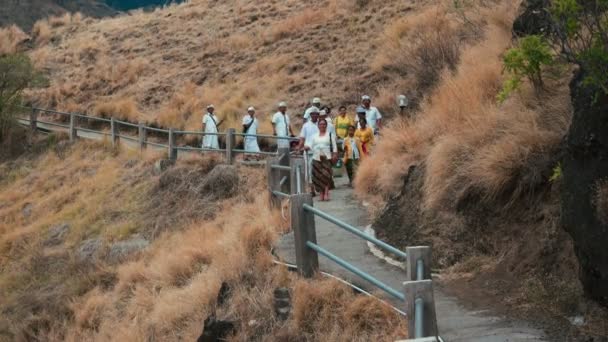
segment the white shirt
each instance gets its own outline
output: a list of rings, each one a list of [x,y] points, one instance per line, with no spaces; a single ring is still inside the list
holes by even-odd
[[[366,110],[366,119],[367,123],[374,131],[374,133],[377,129],[377,121],[382,118],[382,116],[378,109],[376,107],[370,106],[370,108]],[[355,119],[355,122],[357,122],[357,127],[360,128],[358,114]]]
[[[216,115],[210,113],[206,113],[203,117],[202,123],[205,124],[205,133],[216,133],[218,132],[217,127],[217,123],[218,119]]]
[[[319,130],[316,123],[314,123],[311,121],[307,121],[303,126],[301,131],[300,132],[300,137],[305,139],[305,146],[307,146],[311,145],[311,140],[314,135],[319,133]]]
[[[314,160],[320,161],[321,156],[325,156],[328,160],[332,158],[332,151],[337,153],[337,146],[335,137],[333,135],[330,143],[330,135],[327,131],[322,137],[320,133],[316,133],[312,138],[310,142],[307,146],[312,150]]]
[[[253,123],[249,127],[246,133],[247,134],[257,134],[258,122],[259,121],[255,118],[253,118],[248,114],[245,116],[244,117],[242,123],[244,125],[249,125],[253,119]],[[257,137],[246,137],[249,138],[253,138],[255,139]]]
[[[284,115],[280,112],[278,112],[274,114],[272,118],[272,122],[275,126],[275,128],[277,136],[288,136],[289,134],[289,130],[288,128],[290,124],[290,120],[288,115],[286,114]]]

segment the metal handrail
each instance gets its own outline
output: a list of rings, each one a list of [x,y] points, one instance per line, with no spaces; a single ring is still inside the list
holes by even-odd
[[[150,127],[146,126],[145,128],[147,131],[151,131],[163,133],[169,133],[169,130],[157,128]]]
[[[279,151],[273,152],[261,151],[257,152],[253,152],[247,151],[243,149],[232,149],[233,153],[239,153],[252,154],[267,155],[271,155],[276,156],[278,152]]]
[[[304,210],[309,211],[322,218],[358,236],[363,239],[368,241],[387,251],[396,255],[402,258],[407,259],[407,254],[384,242],[366,234],[355,227],[351,225],[337,219],[307,204],[303,204]]]
[[[205,148],[201,147],[185,146],[176,146],[174,147],[176,150],[189,151],[200,151],[205,152],[203,151],[214,152],[225,152],[225,149],[221,149]]]
[[[415,301],[414,305],[415,303],[414,332],[414,337],[417,338],[422,338],[427,336],[424,336],[424,302],[422,298],[416,298]]]
[[[38,120],[35,121],[38,123],[40,123],[52,126],[55,126],[64,128],[69,129],[69,125],[54,123],[55,122],[50,122]]]
[[[276,169],[280,170],[289,171],[291,170],[291,168],[290,166],[280,165],[272,164],[271,167],[272,169]]]
[[[82,114],[73,113],[75,114],[73,115],[80,118],[83,118],[100,121],[108,123],[112,122],[111,121],[111,119],[101,118],[102,117],[89,116]]]
[[[224,133],[218,133],[220,132],[215,133],[209,132],[209,133],[201,131],[173,131],[174,134],[181,134],[185,135],[186,134],[197,135],[201,135],[220,136],[224,136],[228,134]]]
[[[147,145],[158,147],[164,148],[168,148],[169,146],[164,144],[158,143],[147,141],[144,143]]]
[[[281,140],[299,141],[299,138],[297,137],[280,136],[263,134],[256,134],[236,133],[237,132],[233,133],[235,136],[250,137],[265,138]]]
[[[80,131],[92,133],[104,135],[110,135],[112,134],[108,132],[98,131],[96,130],[79,127],[75,127],[75,130]]]
[[[136,128],[140,127],[139,126],[139,124],[135,124],[128,122],[114,119],[114,122],[124,125]]]
[[[344,268],[369,282],[396,298],[401,300],[405,300],[404,294],[394,289],[378,280],[372,276],[360,270],[355,266],[340,258],[316,244],[307,240],[306,245],[320,254],[335,262]]]
[[[273,192],[272,190],[272,194],[276,196],[289,198],[290,196],[289,194],[283,193],[284,192],[274,190]]]
[[[134,137],[130,136],[122,135],[118,134],[120,135],[115,135],[122,139],[130,140],[131,141],[139,142],[139,138]]]

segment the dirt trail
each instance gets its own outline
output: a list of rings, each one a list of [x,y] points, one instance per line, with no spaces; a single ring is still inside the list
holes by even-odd
[[[516,321],[495,315],[490,308],[476,308],[476,310],[465,308],[458,299],[447,295],[439,288],[435,287],[435,297],[439,328],[440,334],[444,341],[493,342],[510,341],[549,341],[542,331],[531,327],[524,322]],[[361,239],[318,217],[316,219],[317,242],[321,246],[372,275],[386,284],[399,291],[405,278],[405,271],[395,266],[391,265],[371,254],[366,243]],[[337,189],[332,192],[332,202],[314,202],[315,207],[328,213],[363,230],[367,223],[366,212],[353,197],[352,190],[346,186],[346,178],[336,178]],[[401,309],[403,304],[378,291],[375,287],[326,259],[320,256],[320,266],[322,270],[340,277],[387,300],[397,307]],[[286,262],[295,264],[294,234],[290,233],[283,236],[276,247],[278,255]]]

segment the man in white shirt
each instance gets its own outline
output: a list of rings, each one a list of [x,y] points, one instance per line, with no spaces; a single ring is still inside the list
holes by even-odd
[[[373,130],[376,135],[381,129],[382,127],[382,115],[376,107],[371,106],[371,97],[365,94],[362,98],[362,106],[365,110],[366,114],[366,119],[367,123]],[[356,117],[355,120],[358,124],[358,117]]]
[[[287,108],[286,102],[280,102],[278,106],[278,112],[273,115],[272,120],[273,130],[273,134],[278,137],[288,137],[293,134],[290,119],[286,112]],[[289,139],[277,139],[277,144],[278,148],[289,148],[290,144]]]
[[[243,131],[245,134],[249,134],[253,135],[257,134],[258,121],[255,117],[255,107],[248,107],[248,113],[243,118],[242,125],[243,123]],[[246,152],[255,153],[259,153],[260,149],[258,144],[257,137],[253,136],[246,136],[244,139],[244,148]],[[250,156],[246,153],[245,157],[246,161]]]
[[[320,132],[317,125],[319,116],[319,109],[316,107],[312,107],[310,113],[310,120],[306,121],[303,126],[300,132],[300,139],[298,147],[298,150],[304,150],[303,154],[306,154],[307,168],[307,172],[306,176],[309,184],[312,184],[312,151],[306,148],[306,146],[310,146],[312,142],[312,137]],[[314,194],[314,188],[311,188],[311,193]]]
[[[311,103],[311,107],[307,108],[303,116],[304,122],[307,122],[308,121],[310,117],[311,111],[315,109],[318,111],[321,107],[321,99],[317,97],[313,98]]]
[[[222,124],[223,120],[219,122],[217,117],[214,113],[214,106],[211,104],[207,106],[207,113],[203,116],[202,125],[202,130],[204,133],[203,135],[202,148],[213,149],[219,149],[219,143],[217,134],[219,126]]]

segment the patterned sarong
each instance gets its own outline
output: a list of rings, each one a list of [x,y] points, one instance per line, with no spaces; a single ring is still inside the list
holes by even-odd
[[[331,189],[333,185],[332,168],[332,164],[329,159],[325,159],[321,161],[313,160],[312,178],[314,187],[317,192],[323,192],[327,188]]]

